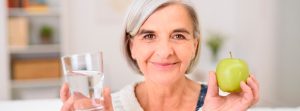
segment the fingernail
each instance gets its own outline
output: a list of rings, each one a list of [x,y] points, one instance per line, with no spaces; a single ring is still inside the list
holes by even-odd
[[[253,77],[249,77],[249,78],[246,79],[248,80],[253,79],[251,78]]]
[[[246,84],[245,81],[240,81],[242,82],[239,84],[244,85]]]

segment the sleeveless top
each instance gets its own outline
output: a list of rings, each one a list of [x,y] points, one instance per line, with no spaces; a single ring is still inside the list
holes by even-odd
[[[135,95],[135,87],[137,83],[136,83],[129,85],[125,87],[121,90],[117,92],[112,94],[112,99],[113,107],[114,111],[144,111],[140,105]],[[201,84],[201,88],[200,93],[198,99],[197,105],[195,109],[197,111],[201,110],[202,106],[203,106],[205,97],[207,92],[207,85],[203,84]]]
[[[201,84],[201,88],[200,95],[199,95],[197,104],[196,109],[195,111],[197,111],[203,106],[205,97],[207,92],[207,85],[203,84]]]

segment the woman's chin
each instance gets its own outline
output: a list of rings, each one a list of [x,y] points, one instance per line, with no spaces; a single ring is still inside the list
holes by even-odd
[[[179,81],[184,78],[184,74],[182,79],[181,75],[180,77],[179,74],[161,73],[163,74],[156,73],[155,75],[149,75],[152,77],[149,77],[150,80],[151,78],[151,81],[161,85],[172,85],[178,83],[178,81]],[[148,78],[147,76],[145,79],[149,79]]]

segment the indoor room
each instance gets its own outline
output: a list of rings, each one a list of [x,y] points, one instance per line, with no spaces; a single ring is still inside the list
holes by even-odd
[[[102,85],[110,88],[110,93],[116,93],[126,86],[144,80],[144,76],[133,70],[127,62],[122,49],[125,26],[124,22],[128,9],[134,6],[129,4],[137,0],[0,0],[0,88],[0,110],[13,111],[57,111],[61,110],[63,103],[60,98],[61,88],[67,79],[65,68],[62,57],[66,57],[76,54],[84,54],[94,52],[101,52],[101,71],[105,77]],[[238,58],[244,60],[248,65],[249,73],[254,75],[258,82],[259,88],[259,99],[257,103],[250,107],[249,111],[300,111],[300,80],[300,74],[298,71],[300,64],[300,20],[300,0],[190,0],[190,4],[194,7],[199,20],[200,34],[201,38],[199,42],[199,63],[191,73],[185,74],[186,77],[197,82],[207,84],[209,79],[209,71],[216,71],[217,66],[220,61],[225,58]],[[220,91],[220,94],[228,95],[228,93]]]

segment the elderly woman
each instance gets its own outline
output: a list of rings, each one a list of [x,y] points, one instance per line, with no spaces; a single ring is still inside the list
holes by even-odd
[[[238,93],[233,93],[226,96],[220,96],[214,72],[210,72],[208,85],[190,80],[186,75],[195,68],[199,56],[200,42],[200,35],[199,24],[195,10],[190,3],[183,0],[134,0],[128,12],[125,21],[125,27],[123,39],[124,45],[124,52],[130,66],[136,71],[144,76],[144,81],[133,84],[126,87],[111,96],[108,88],[104,89],[104,107],[106,111],[144,111],[192,111],[196,110],[215,111],[243,111],[255,104],[259,98],[258,83],[252,75],[248,78],[246,82],[241,82],[241,86],[242,92]],[[61,98],[64,103],[62,110],[67,111],[72,109],[72,101],[70,98],[66,83],[61,90]]]

